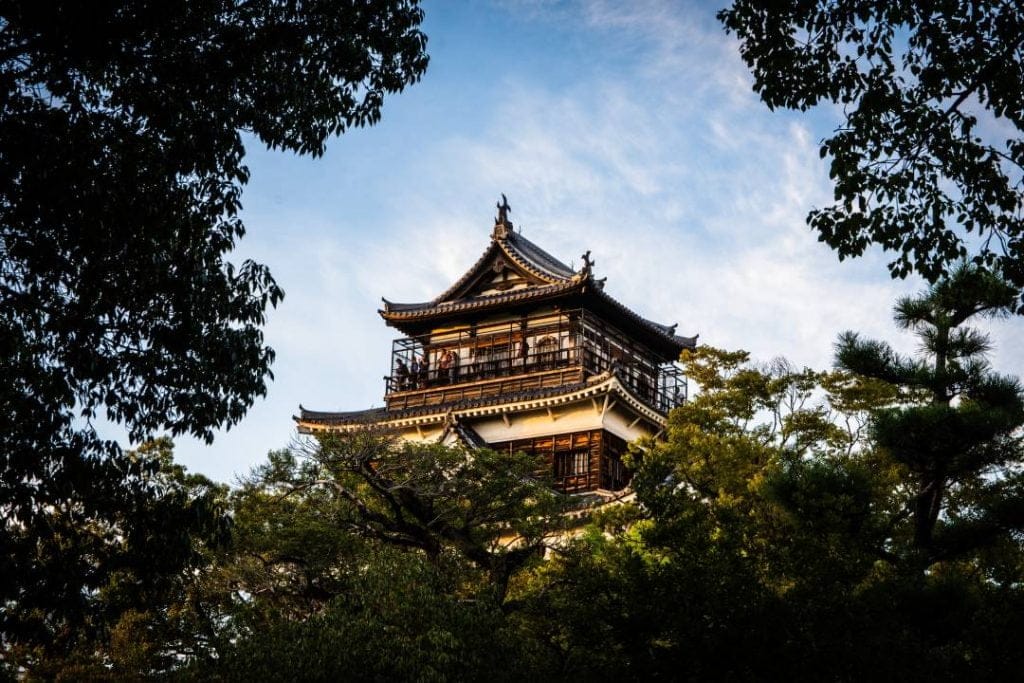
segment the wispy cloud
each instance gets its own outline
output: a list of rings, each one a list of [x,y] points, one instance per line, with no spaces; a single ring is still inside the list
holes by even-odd
[[[372,132],[381,145],[346,151],[379,176],[382,190],[366,184],[341,196],[348,206],[360,207],[367,193],[377,202],[360,223],[329,215],[294,219],[310,227],[285,246],[253,232],[248,247],[271,264],[289,293],[284,306],[272,317],[267,339],[278,351],[277,380],[267,401],[258,406],[236,434],[219,441],[220,467],[238,470],[287,440],[288,417],[300,401],[321,409],[358,409],[379,403],[392,331],[375,314],[381,294],[397,300],[427,300],[439,294],[477,258],[487,243],[495,199],[504,191],[513,205],[513,220],[529,237],[568,262],[590,248],[611,294],[647,317],[680,324],[680,332],[726,348],[746,348],[763,360],[783,354],[799,365],[828,367],[836,334],[848,328],[895,341],[899,349],[913,351],[913,340],[896,332],[889,319],[895,297],[920,289],[921,283],[890,281],[879,253],[843,265],[805,226],[808,209],[828,203],[832,192],[816,145],[831,124],[824,119],[768,112],[750,90],[750,79],[731,38],[723,34],[707,5],[667,2],[501,2],[501,9],[523,30],[592,47],[571,83],[551,82],[542,71],[509,68],[495,89],[490,72],[458,86],[480,90],[472,135],[458,119],[419,122],[421,143],[387,151],[388,126]],[[1024,350],[1008,342],[1021,334],[1022,324],[1017,320],[996,324],[997,366],[1018,372],[1024,367]],[[273,224],[293,219],[253,213],[251,221]],[[387,153],[400,155],[401,165],[390,162]]]

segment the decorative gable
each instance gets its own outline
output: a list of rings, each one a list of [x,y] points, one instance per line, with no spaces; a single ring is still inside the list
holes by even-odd
[[[696,337],[680,337],[675,334],[675,326],[661,325],[643,318],[604,292],[604,280],[593,277],[594,262],[588,250],[582,257],[582,266],[578,272],[517,232],[508,218],[511,210],[503,194],[490,242],[476,263],[443,293],[431,301],[415,303],[398,303],[383,299],[384,307],[378,312],[392,326],[411,336],[422,335],[438,325],[461,324],[471,317],[498,313],[515,309],[521,313],[525,308],[567,303],[575,307],[584,307],[631,335],[667,360],[677,358],[681,349],[695,347]]]
[[[545,279],[525,268],[510,257],[502,246],[495,241],[482,258],[451,288],[435,300],[436,304],[461,301],[518,290],[552,284],[551,280]]]

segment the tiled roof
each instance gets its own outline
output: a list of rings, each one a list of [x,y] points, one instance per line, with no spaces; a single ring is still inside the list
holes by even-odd
[[[595,280],[589,266],[577,272],[520,234],[508,230],[494,235],[488,247],[472,267],[447,290],[432,301],[416,303],[397,303],[384,300],[384,308],[379,312],[387,322],[403,329],[403,325],[415,325],[421,321],[527,303],[540,302],[568,296],[585,295],[630,323],[646,328],[666,351],[675,347],[674,355],[684,348],[694,348],[698,338],[675,335],[675,325],[669,326],[647,320],[604,292],[603,280]],[[466,288],[481,276],[492,260],[503,257],[508,259],[535,278],[535,283],[524,288],[480,296],[464,296]]]
[[[675,343],[682,348],[694,349],[699,335],[688,337],[675,334],[676,324],[669,326],[654,322],[639,315],[610,295],[605,292],[602,286],[598,286],[591,290],[597,297],[619,311],[626,317],[656,332]]]
[[[298,416],[293,416],[293,420],[297,422],[312,422],[330,424],[352,424],[373,423],[381,421],[387,418],[387,410],[383,408],[374,408],[357,411],[340,412],[307,410],[300,403]]]
[[[556,278],[567,279],[571,278],[576,274],[574,270],[520,234],[510,233],[505,241],[509,248],[505,250],[510,256],[521,256],[526,263],[534,270],[542,271]]]
[[[363,411],[337,412],[307,411],[300,406],[300,415],[292,418],[299,423],[308,423],[325,426],[343,426],[385,422],[430,415],[443,415],[504,404],[520,403],[572,394],[588,389],[595,390],[608,390],[615,386],[627,393],[648,411],[664,419],[665,413],[636,397],[631,390],[619,381],[613,373],[606,373],[586,380],[554,387],[531,389],[472,399],[465,399],[439,405],[429,405],[397,410],[373,409]],[[474,438],[468,433],[459,437]],[[456,418],[455,426],[460,424]]]
[[[380,313],[386,320],[409,319],[431,317],[442,314],[483,309],[521,301],[538,300],[573,291],[582,291],[584,280],[569,281],[509,291],[491,295],[437,303],[433,302],[411,303],[393,303],[385,300],[386,308]]]
[[[447,403],[442,406],[434,405],[388,411],[383,408],[348,412],[334,412],[308,411],[300,406],[300,415],[292,418],[298,422],[307,422],[326,425],[352,425],[373,422],[400,419],[442,412],[462,410],[492,405],[548,397],[584,389],[588,385],[586,381],[554,387],[534,389],[475,399],[468,399]]]

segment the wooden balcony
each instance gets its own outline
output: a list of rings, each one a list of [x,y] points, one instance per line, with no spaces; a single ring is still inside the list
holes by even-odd
[[[575,366],[510,376],[478,380],[454,384],[440,384],[424,388],[418,388],[389,392],[386,396],[386,404],[389,411],[444,405],[467,401],[504,396],[514,396],[523,392],[547,388],[555,388],[582,382],[584,378],[583,367]]]
[[[666,413],[686,400],[686,380],[677,364],[661,362],[656,355],[581,310],[493,325],[486,332],[463,329],[440,331],[426,337],[397,339],[393,344],[391,375],[385,377],[385,398],[388,411],[404,410],[519,394],[526,391],[577,384],[588,377],[611,371],[643,401],[659,412]]]

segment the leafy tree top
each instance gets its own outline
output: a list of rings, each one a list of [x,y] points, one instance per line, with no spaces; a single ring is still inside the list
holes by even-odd
[[[754,88],[768,106],[805,110],[827,101],[842,106],[842,124],[821,144],[821,156],[831,158],[830,174],[835,184],[835,203],[809,212],[808,223],[841,258],[861,255],[870,244],[896,253],[888,268],[898,278],[916,271],[934,283],[954,263],[969,256],[990,267],[998,266],[1019,294],[1024,291],[1024,204],[1022,190],[1024,157],[1024,12],[1017,3],[983,0],[889,2],[882,0],[829,2],[737,0],[718,14],[727,30],[739,36],[741,53],[754,75]]]
[[[125,427],[135,444],[163,431],[211,440],[215,429],[236,424],[266,388],[274,355],[260,331],[268,309],[284,296],[266,267],[250,260],[234,265],[227,256],[246,229],[239,215],[242,189],[248,179],[243,134],[271,147],[319,156],[329,136],[378,121],[385,96],[418,80],[428,65],[417,0],[330,1],[224,0],[71,3],[43,0],[0,3],[0,436],[1,547],[5,548],[0,603],[20,608],[0,615],[0,640],[52,643],[57,629],[73,635],[88,612],[112,549],[91,539],[93,529],[115,528],[126,515],[166,503],[168,521],[175,497],[154,484],[156,465],[145,458],[131,457],[98,435],[91,422],[101,415]],[[149,547],[159,545],[160,534],[175,533],[154,520]],[[62,550],[42,558],[31,547]],[[20,617],[32,613],[33,632]]]
[[[976,317],[1006,314],[1015,300],[1015,290],[998,277],[974,266],[962,265],[920,295],[899,300],[894,310],[898,325],[915,333],[920,340],[921,354],[915,358],[902,357],[884,342],[865,340],[852,331],[842,335],[837,346],[837,364],[850,371],[892,383],[902,389],[903,404],[879,408],[873,414],[872,439],[894,460],[909,470],[913,495],[905,510],[915,529],[910,565],[920,570],[935,562],[968,554],[1024,527],[1024,509],[1016,500],[1020,484],[1019,466],[1023,455],[1020,429],[1024,422],[1024,391],[1017,379],[993,373],[985,357],[991,346],[985,334],[965,325]]]

